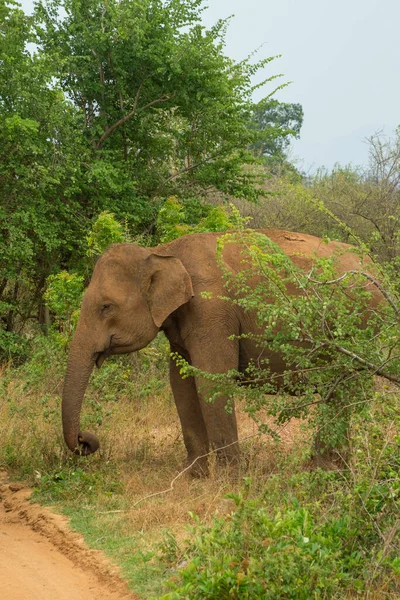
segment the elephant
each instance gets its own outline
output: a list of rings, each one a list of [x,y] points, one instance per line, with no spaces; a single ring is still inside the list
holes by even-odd
[[[99,448],[99,440],[94,434],[80,430],[80,413],[85,390],[94,366],[99,367],[108,356],[134,352],[144,348],[163,330],[168,340],[172,353],[177,353],[202,372],[225,373],[233,369],[244,371],[251,360],[259,355],[259,350],[251,339],[239,337],[247,332],[257,332],[256,317],[220,296],[228,296],[215,252],[219,233],[196,233],[183,236],[168,243],[152,248],[123,243],[110,246],[96,263],[91,280],[84,294],[77,326],[70,347],[62,396],[62,419],[64,438],[69,450],[87,456]],[[207,382],[201,376],[182,378],[175,361],[171,359],[169,371],[170,383],[182,429],[189,464],[194,462],[193,473],[207,473],[207,454],[211,446],[222,461],[235,462],[239,459],[238,435],[235,411],[226,411],[227,398],[222,395],[212,402],[205,401]],[[334,241],[325,242],[315,236],[274,229],[258,230],[267,236],[296,264],[307,272],[312,268],[314,257],[328,257],[338,254],[338,272],[360,270],[362,262],[352,246]],[[241,244],[226,244],[223,253],[224,264],[234,273],[241,270]],[[282,355],[266,351],[271,373],[282,374],[286,367]],[[213,292],[207,299],[202,292]]]

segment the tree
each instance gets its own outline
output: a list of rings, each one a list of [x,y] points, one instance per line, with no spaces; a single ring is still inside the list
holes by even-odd
[[[286,159],[286,151],[290,143],[292,137],[298,139],[303,121],[303,110],[300,104],[281,103],[272,98],[268,98],[259,102],[254,108],[252,119],[252,126],[258,131],[258,137],[256,141],[253,145],[253,150],[257,156],[269,158],[281,162]]]
[[[7,334],[21,333],[28,321],[44,320],[43,292],[47,276],[61,270],[85,272],[85,239],[99,213],[109,211],[124,222],[131,235],[146,234],[156,238],[157,215],[166,198],[176,195],[184,205],[205,200],[210,189],[229,195],[254,199],[258,196],[257,183],[260,174],[245,167],[255,159],[249,149],[255,140],[256,131],[249,126],[254,111],[252,77],[273,59],[267,57],[253,64],[250,59],[237,63],[224,55],[223,50],[227,21],[223,20],[207,31],[200,23],[203,0],[41,0],[36,5],[33,17],[26,16],[16,3],[0,0],[0,48],[2,69],[0,79],[0,310],[2,327]]]
[[[369,151],[369,163],[366,169],[356,168],[351,166],[343,167],[337,165],[330,174],[321,170],[317,175],[312,186],[313,193],[317,196],[369,246],[371,250],[382,261],[392,261],[400,256],[400,129],[397,129],[394,139],[387,138],[379,133],[368,139]]]
[[[227,22],[222,20],[208,31],[200,23],[203,0],[121,0],[89,0],[84,3],[77,0],[43,0],[37,5],[38,37],[41,49],[53,62],[54,73],[63,90],[81,112],[84,123],[83,130],[97,166],[99,162],[111,164],[136,185],[137,194],[152,198],[158,196],[166,197],[187,188],[200,192],[210,186],[237,195],[255,197],[247,174],[243,174],[243,165],[251,158],[247,150],[254,137],[254,130],[248,127],[253,109],[251,77],[272,59],[266,58],[253,65],[248,59],[237,64],[222,53]]]
[[[28,51],[27,46],[33,40],[32,19],[24,14],[17,4],[2,2],[0,8],[0,51],[2,67],[0,78],[0,212],[1,216],[0,237],[0,311],[3,328],[10,334],[20,331],[27,319],[41,317],[41,295],[46,277],[57,262],[62,261],[67,249],[79,244],[80,225],[76,218],[79,208],[74,197],[74,190],[80,177],[80,163],[76,161],[76,156],[85,156],[80,141],[76,134],[76,111],[61,91],[51,84],[51,75],[44,59]]]

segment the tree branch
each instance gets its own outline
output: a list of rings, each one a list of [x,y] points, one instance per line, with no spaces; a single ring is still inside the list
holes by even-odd
[[[400,377],[391,374],[384,370],[380,367],[366,360],[354,353],[341,346],[332,343],[332,347],[344,354],[352,358],[361,364],[367,367],[371,370],[376,374],[381,376],[397,384],[400,384]]]
[[[196,163],[184,168],[165,179],[163,183],[164,185],[168,183],[170,181],[177,178],[186,173],[193,170],[198,167],[214,159],[219,155],[217,154],[216,154]]]
[[[107,129],[103,134],[97,143],[95,148],[98,150],[102,149],[105,142],[115,130],[135,116],[138,111],[138,104],[141,92],[143,86],[143,82],[139,88],[135,98],[133,108],[131,111],[109,127]],[[159,98],[152,101],[140,108],[141,111],[151,107],[159,103],[167,101],[171,97],[167,96],[163,96]]]
[[[336,279],[325,281],[319,281],[311,279],[311,272],[307,279],[314,284],[319,285],[330,285],[338,283],[343,280],[350,275],[361,275],[373,283],[379,290],[386,299],[393,309],[397,317],[400,315],[400,309],[397,305],[395,301],[378,280],[374,277],[368,273],[355,270],[351,270],[346,272],[341,276]]]

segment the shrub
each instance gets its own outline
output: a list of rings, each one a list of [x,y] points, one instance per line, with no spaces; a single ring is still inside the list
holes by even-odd
[[[170,196],[164,203],[158,214],[157,223],[157,228],[158,234],[162,243],[168,242],[181,236],[191,233],[214,232],[222,232],[235,229],[239,222],[243,222],[238,212],[234,207],[216,206],[204,203],[195,198],[185,199],[180,201],[174,196]]]
[[[47,288],[44,297],[49,308],[55,316],[55,324],[61,333],[61,337],[65,338],[66,343],[71,336],[79,314],[79,309],[83,293],[83,285],[84,277],[74,273],[69,273],[62,270],[59,274],[51,275],[47,278]]]
[[[127,242],[127,234],[122,225],[114,216],[114,214],[106,210],[99,214],[87,238],[88,249],[87,250],[87,255],[93,258],[101,255],[111,244]]]
[[[235,502],[236,508],[228,517],[215,519],[210,527],[197,525],[192,532],[193,538],[187,545],[188,564],[177,574],[178,583],[170,582],[173,591],[163,596],[163,600],[189,599],[193,600],[250,599],[276,600],[281,599],[305,600],[331,598],[333,592],[349,578],[349,566],[353,570],[359,566],[362,558],[360,552],[347,549],[347,542],[354,535],[346,518],[333,520],[317,525],[309,511],[300,507],[295,501],[292,507],[271,515],[263,500],[249,500],[239,494],[230,496]]]
[[[266,478],[245,478],[241,491],[227,495],[234,503],[234,509],[226,515],[215,518],[209,526],[196,517],[187,540],[179,544],[171,534],[164,536],[163,559],[174,571],[167,583],[170,590],[161,600],[277,599],[346,599],[359,597],[398,598],[400,591],[400,485],[400,417],[397,394],[386,390],[376,393],[376,400],[371,409],[355,416],[352,432],[353,456],[346,472],[315,470],[294,470],[290,456],[281,460],[278,472]]]

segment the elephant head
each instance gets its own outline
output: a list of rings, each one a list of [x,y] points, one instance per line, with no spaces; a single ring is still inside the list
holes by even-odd
[[[145,347],[154,339],[167,317],[183,304],[189,301],[193,295],[191,278],[180,260],[172,256],[161,256],[148,249],[128,244],[119,244],[110,247],[96,264],[91,281],[84,295],[76,331],[71,344],[62,397],[62,417],[64,438],[70,450],[85,456],[96,451],[99,446],[98,438],[92,433],[80,430],[80,412],[83,399],[90,375],[95,364],[99,367],[108,356],[133,352]]]

